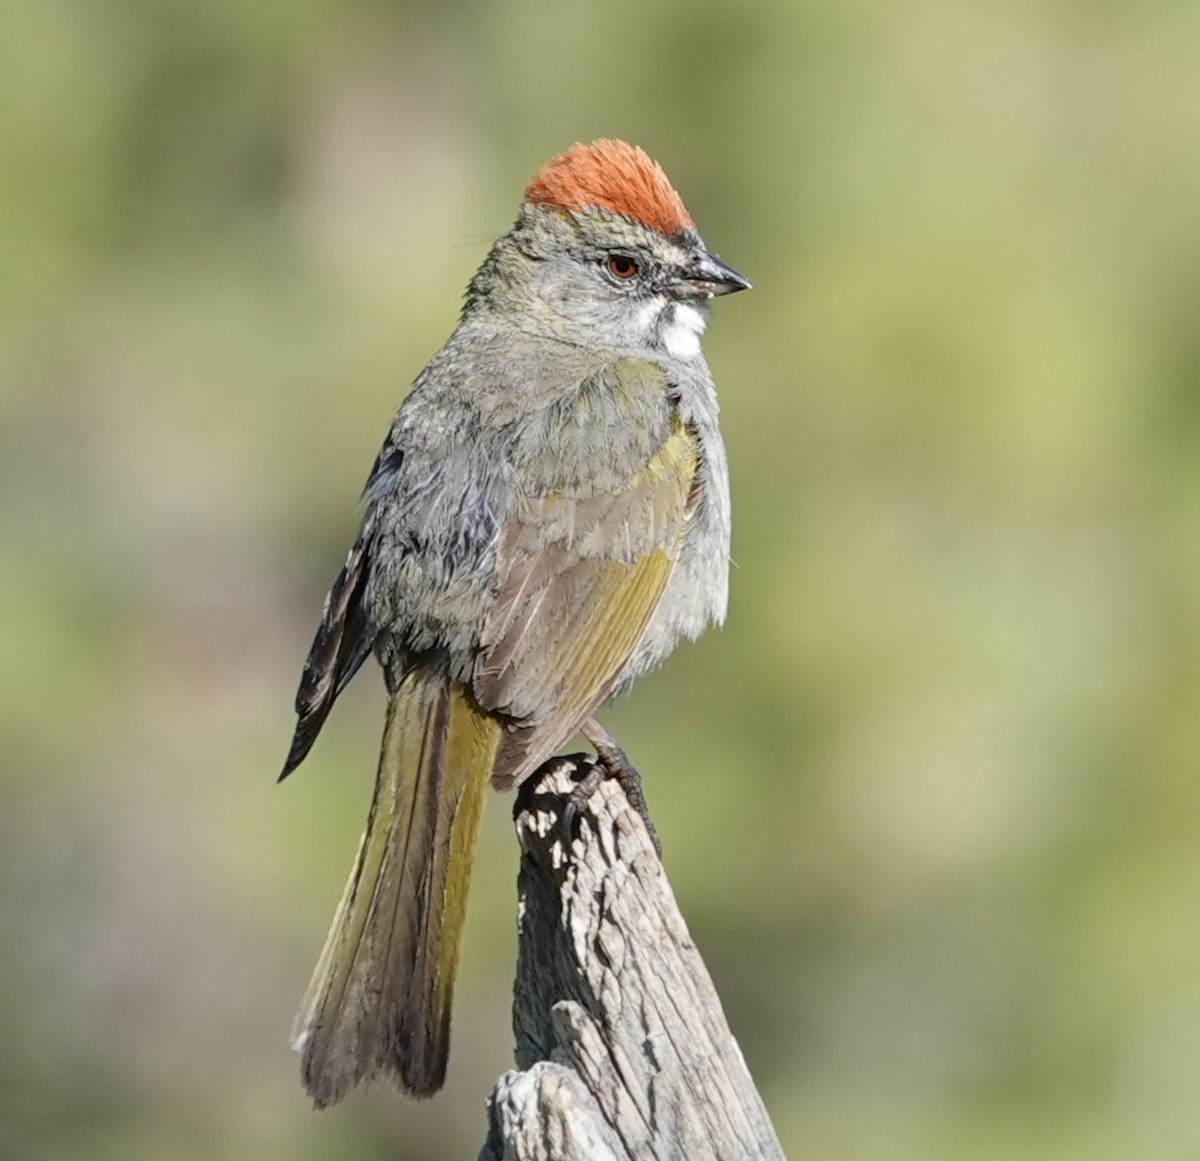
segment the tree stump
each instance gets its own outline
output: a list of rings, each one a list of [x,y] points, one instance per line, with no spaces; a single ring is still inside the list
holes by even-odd
[[[561,813],[572,786],[589,765],[587,756],[577,755],[550,762],[521,789],[514,816],[522,853],[518,885],[519,947],[513,1011],[517,1070],[502,1075],[488,1100],[489,1132],[478,1161],[726,1161],[783,1159],[782,1149],[726,1021],[710,977],[690,937],[645,827],[616,782],[605,780],[580,814],[569,851],[562,837]]]

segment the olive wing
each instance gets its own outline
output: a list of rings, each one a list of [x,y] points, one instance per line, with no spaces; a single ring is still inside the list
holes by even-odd
[[[492,774],[493,785],[502,789],[517,784],[565,742],[608,696],[650,622],[673,568],[694,495],[698,466],[697,445],[691,430],[677,421],[661,447],[617,492],[578,499],[555,494],[526,501],[503,528],[499,556],[502,581],[486,621],[473,673],[473,692],[482,707],[510,719]]]

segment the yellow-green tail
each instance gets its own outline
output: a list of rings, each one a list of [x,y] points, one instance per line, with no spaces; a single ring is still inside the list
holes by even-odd
[[[451,1002],[470,876],[484,796],[502,733],[500,723],[480,710],[463,688],[447,678],[426,673],[409,674],[390,699],[372,807],[352,872],[295,1024],[293,1045],[301,1054],[304,1085],[321,1108],[336,1102],[355,1084],[387,1070],[414,1096],[427,1096],[441,1088],[446,1070]]]

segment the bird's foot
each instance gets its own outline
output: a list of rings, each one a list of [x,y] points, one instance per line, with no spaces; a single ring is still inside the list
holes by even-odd
[[[574,819],[581,812],[604,778],[612,778],[621,786],[630,804],[641,818],[657,855],[661,858],[662,849],[656,828],[648,813],[640,774],[624,752],[607,732],[593,719],[588,719],[581,731],[596,751],[596,758],[572,791],[563,814],[564,824],[569,837]]]
[[[561,820],[562,836],[568,850],[573,840],[576,821],[585,810],[589,801],[605,777],[606,771],[597,759],[590,756],[580,755],[575,768],[576,781],[562,809]]]

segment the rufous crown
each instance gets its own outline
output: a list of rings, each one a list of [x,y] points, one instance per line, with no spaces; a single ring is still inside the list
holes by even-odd
[[[691,217],[660,166],[641,149],[616,139],[599,139],[587,145],[578,143],[546,163],[525,190],[526,202],[577,212],[596,207],[624,216],[668,236],[694,227]]]

